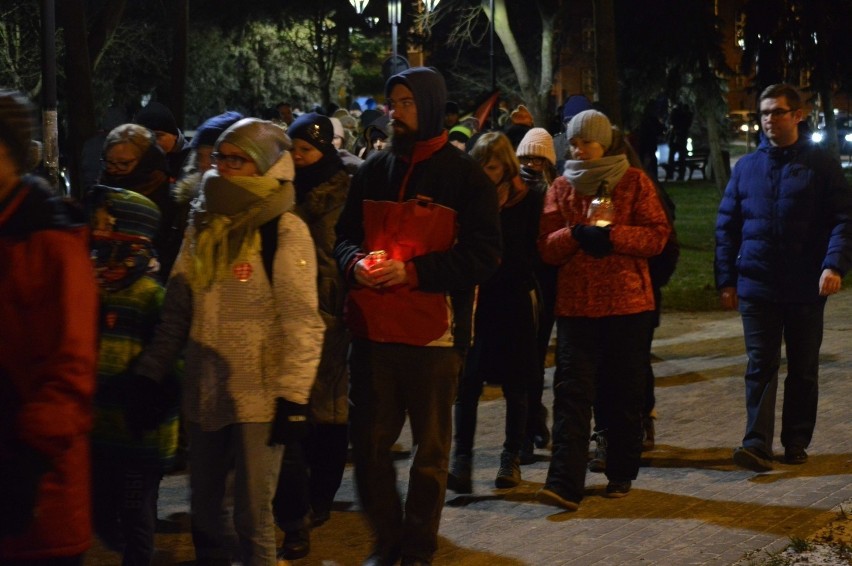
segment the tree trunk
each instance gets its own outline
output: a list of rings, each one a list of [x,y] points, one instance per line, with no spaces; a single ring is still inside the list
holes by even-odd
[[[62,0],[56,3],[64,31],[65,47],[66,90],[69,131],[66,147],[71,178],[72,196],[80,198],[84,189],[81,185],[80,165],[81,151],[84,142],[95,133],[97,129],[92,88],[92,77],[87,35],[87,30],[84,0]]]
[[[94,23],[88,38],[89,52],[91,54],[91,69],[96,71],[103,54],[111,41],[120,22],[123,16],[126,5],[126,0],[111,0],[103,5],[103,9],[99,10],[98,18]]]
[[[495,33],[499,38],[517,78],[524,103],[528,108],[533,116],[534,122],[538,125],[547,125],[546,113],[541,103],[538,91],[531,78],[528,66],[511,29],[506,9],[505,0],[494,0],[494,19],[492,23]],[[490,18],[489,0],[483,0],[482,5],[486,14]]]
[[[172,57],[170,107],[179,128],[185,129],[185,117],[186,79],[188,72],[187,66],[189,5],[189,0],[177,0],[175,8],[174,25],[175,25]]]
[[[613,0],[595,0],[595,20],[597,43],[597,55],[596,59],[599,97],[611,122],[619,127],[623,126],[617,74],[618,70],[616,54],[615,22],[614,15]]]

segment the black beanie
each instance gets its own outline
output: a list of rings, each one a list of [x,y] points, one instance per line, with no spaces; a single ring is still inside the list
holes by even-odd
[[[176,136],[180,134],[173,113],[164,105],[156,101],[152,101],[137,114],[134,123],[144,126],[153,131],[157,131],[166,132]]]
[[[18,166],[19,171],[29,171],[31,142],[35,123],[35,109],[31,102],[20,92],[7,90],[0,90],[0,139],[7,147],[10,155]]]
[[[326,116],[311,112],[302,115],[292,122],[286,131],[288,136],[293,140],[299,139],[307,142],[326,155],[336,153],[337,150],[332,143],[334,135],[334,129],[331,120]]]

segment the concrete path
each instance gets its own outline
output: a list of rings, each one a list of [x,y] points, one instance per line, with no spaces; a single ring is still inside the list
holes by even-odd
[[[819,417],[808,463],[802,466],[778,464],[773,472],[758,474],[736,468],[731,461],[732,448],[739,445],[744,427],[743,371],[745,363],[741,326],[737,313],[665,313],[653,347],[657,388],[657,448],[644,454],[643,467],[630,495],[616,501],[601,497],[607,481],[602,474],[587,475],[588,494],[576,514],[537,503],[534,496],[545,480],[549,454],[540,450],[538,463],[522,467],[523,485],[510,491],[493,488],[502,442],[504,405],[497,389],[489,387],[480,406],[476,443],[474,495],[447,495],[435,565],[692,565],[730,565],[754,551],[777,551],[787,546],[792,538],[807,538],[837,518],[837,506],[852,499],[852,425],[849,412],[852,393],[852,291],[844,291],[828,301],[821,369]],[[348,468],[331,520],[312,533],[312,554],[294,565],[357,565],[369,554],[371,543],[353,490],[352,471]],[[162,485],[160,514],[165,532],[157,534],[157,564],[192,564],[193,555],[187,522],[187,476],[167,476]],[[89,554],[86,565],[118,564],[117,556],[97,547]],[[547,406],[552,403],[551,368],[545,393]],[[777,435],[780,430],[779,409],[775,449],[783,454]],[[401,485],[406,463],[403,455],[399,462]],[[411,448],[405,434],[401,446]]]

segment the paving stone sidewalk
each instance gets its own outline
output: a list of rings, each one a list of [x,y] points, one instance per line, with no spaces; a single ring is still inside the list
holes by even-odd
[[[537,503],[534,496],[545,480],[549,453],[538,450],[539,462],[522,467],[523,483],[516,489],[500,490],[493,488],[503,437],[504,404],[497,389],[489,388],[480,406],[475,455],[474,495],[460,496],[448,492],[434,565],[666,565],[731,565],[752,551],[777,551],[789,545],[791,538],[807,538],[837,518],[837,506],[852,499],[852,421],[849,416],[852,387],[852,291],[844,291],[828,300],[821,364],[819,416],[808,463],[802,466],[778,464],[772,472],[758,474],[736,468],[731,461],[732,448],[739,445],[744,428],[743,345],[741,324],[737,313],[665,313],[653,346],[658,415],[656,449],[644,454],[643,465],[629,497],[612,501],[602,496],[607,479],[599,473],[587,475],[588,494],[575,514]],[[331,520],[312,533],[312,553],[293,565],[358,565],[370,552],[370,538],[355,498],[351,467],[347,470]],[[186,476],[167,476],[162,485],[160,515],[166,531],[157,534],[157,564],[192,564],[193,554],[188,532]],[[87,558],[86,565],[114,564],[117,557],[97,547]],[[404,481],[405,454],[399,455],[400,485]],[[784,453],[776,437],[780,430],[780,409],[774,449]],[[545,404],[552,404],[552,390],[545,390]],[[405,433],[400,445],[411,448]],[[779,386],[779,409],[784,386]]]

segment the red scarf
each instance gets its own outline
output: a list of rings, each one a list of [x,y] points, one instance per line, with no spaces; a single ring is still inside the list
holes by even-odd
[[[415,143],[413,151],[410,157],[406,156],[399,156],[404,161],[409,162],[409,166],[401,185],[398,196],[398,201],[402,202],[409,179],[415,164],[426,160],[448,143],[448,132],[444,129],[439,136],[423,141],[419,141]]]

